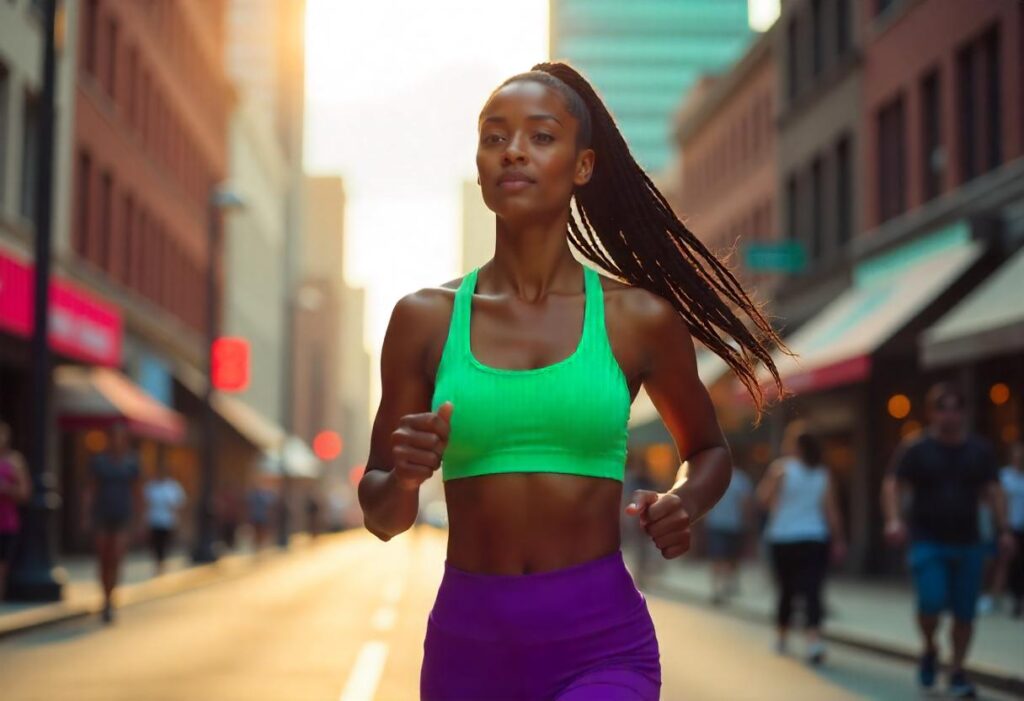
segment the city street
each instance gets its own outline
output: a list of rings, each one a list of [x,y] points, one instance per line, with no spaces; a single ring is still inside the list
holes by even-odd
[[[361,530],[329,537],[306,549],[268,561],[247,574],[181,594],[123,608],[110,629],[93,617],[8,637],[0,643],[0,671],[5,701],[72,699],[135,700],[156,699],[316,699],[353,701],[416,699],[422,637],[427,614],[439,580],[444,550],[444,532],[422,529],[382,544]],[[651,597],[651,607],[661,641],[665,699],[796,699],[821,700],[917,698],[909,665],[833,646],[828,666],[817,672],[795,658],[782,658],[771,652],[771,629],[696,607]],[[984,698],[999,699],[1011,697],[985,693]]]

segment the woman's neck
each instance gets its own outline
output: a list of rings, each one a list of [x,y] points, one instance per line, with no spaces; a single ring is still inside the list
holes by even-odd
[[[566,233],[567,220],[563,217],[551,221],[535,221],[528,223],[512,223],[501,219],[497,219],[495,252],[491,270],[491,284],[502,290],[512,292],[517,298],[531,302],[539,301],[554,291],[569,293],[578,290],[580,264],[573,256],[568,245]]]

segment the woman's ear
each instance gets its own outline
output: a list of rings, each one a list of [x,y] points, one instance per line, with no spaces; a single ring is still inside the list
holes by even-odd
[[[482,184],[481,183],[480,177],[478,174],[476,181],[476,182],[478,186]]]
[[[581,150],[577,157],[576,171],[574,177],[574,184],[578,187],[587,184],[592,177],[596,156],[594,150],[589,148]]]

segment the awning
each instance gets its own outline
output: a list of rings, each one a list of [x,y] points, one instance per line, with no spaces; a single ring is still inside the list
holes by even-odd
[[[854,269],[853,284],[785,341],[798,358],[775,354],[776,363],[787,389],[795,393],[817,391],[862,381],[869,376],[872,362],[871,355],[921,312],[972,266],[982,254],[982,245],[970,239],[966,223],[957,223],[937,233],[862,263]],[[758,378],[764,385],[773,388],[766,370],[762,367]]]
[[[710,386],[722,378],[729,369],[728,364],[712,352],[702,347],[696,352],[698,375],[705,386]],[[645,389],[641,387],[632,405],[628,424],[630,428],[635,428],[660,418],[658,412]]]
[[[289,435],[279,450],[265,452],[260,464],[261,469],[264,473],[281,476],[283,466],[290,477],[314,479],[319,477],[322,465],[320,460],[302,439],[294,435]]]
[[[119,371],[108,368],[96,368],[72,366],[60,366],[54,369],[55,400],[60,426],[66,429],[107,427],[116,422],[125,422],[130,432],[136,435],[169,443],[177,443],[183,440],[185,433],[185,420],[180,414],[161,404]]]
[[[1024,247],[1000,267],[997,271],[923,334],[921,341],[921,361],[925,366],[934,367],[998,355],[1024,352],[1024,307],[1021,303],[1021,297],[1024,292]]]
[[[251,444],[264,451],[277,451],[285,438],[285,433],[281,426],[271,420],[238,398],[215,390],[211,398],[211,405],[214,411],[240,435]],[[174,375],[185,389],[200,401],[203,399],[206,380],[202,372],[189,365],[179,364],[174,368]]]

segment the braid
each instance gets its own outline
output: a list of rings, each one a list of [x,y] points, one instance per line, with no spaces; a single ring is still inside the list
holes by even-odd
[[[590,147],[598,154],[590,182],[575,191],[574,204],[570,209],[568,238],[584,257],[628,283],[648,290],[668,300],[687,323],[692,335],[729,365],[751,395],[760,414],[766,399],[756,376],[756,362],[761,362],[769,370],[781,397],[785,390],[771,354],[773,345],[789,352],[761,310],[742,287],[730,270],[677,218],[666,200],[635,160],[606,106],[585,78],[566,63],[553,62],[536,64],[530,72],[514,76],[501,85],[521,80],[537,81],[559,92],[565,98],[568,110],[579,122],[577,141],[581,148]],[[744,322],[732,309],[742,310],[750,325]]]

